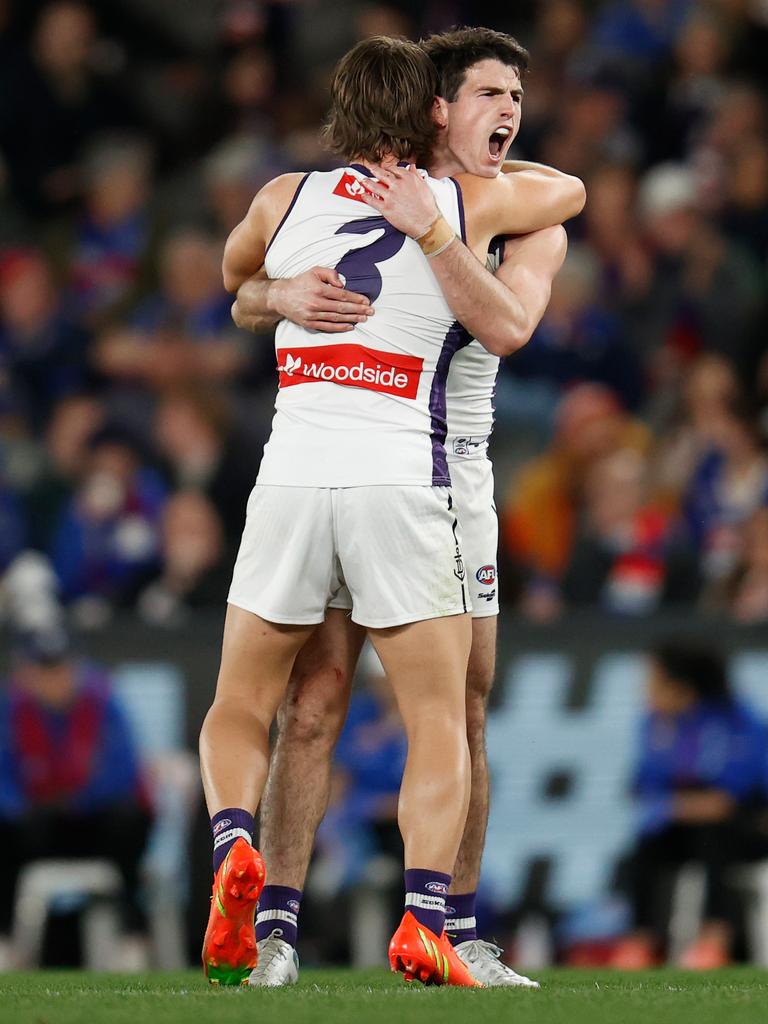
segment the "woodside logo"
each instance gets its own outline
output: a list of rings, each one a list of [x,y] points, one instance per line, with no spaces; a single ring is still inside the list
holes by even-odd
[[[283,388],[300,384],[326,382],[349,387],[355,387],[412,399],[416,397],[423,364],[422,358],[395,353],[379,351],[352,344],[277,349],[279,386]]]

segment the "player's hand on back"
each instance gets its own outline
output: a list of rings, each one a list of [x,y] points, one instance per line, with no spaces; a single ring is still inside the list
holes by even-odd
[[[353,330],[356,325],[366,321],[374,312],[367,296],[346,290],[343,278],[332,268],[317,266],[293,278],[272,280],[269,286],[269,305],[281,319],[286,319],[306,329],[329,333],[338,333]],[[242,290],[238,295],[238,326],[248,327],[247,297]]]
[[[383,217],[396,228],[413,238],[425,235],[440,214],[436,201],[430,187],[413,164],[406,168],[395,165],[386,167],[370,162],[369,167],[374,173],[378,181],[366,179],[364,183],[366,191],[362,196],[369,205],[380,212]]]

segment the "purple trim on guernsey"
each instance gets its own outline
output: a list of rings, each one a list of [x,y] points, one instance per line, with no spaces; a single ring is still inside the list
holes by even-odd
[[[503,261],[503,254],[507,236],[496,236],[489,242],[488,251],[489,256],[497,256],[500,266]]]
[[[504,248],[508,236],[495,236],[489,244],[489,253],[498,257],[500,267],[504,260]],[[491,429],[495,424],[496,402],[496,394],[498,377],[498,373],[492,390],[490,402],[492,418],[491,421]]]
[[[269,250],[293,209],[301,191],[309,177],[311,173],[306,173],[300,182],[289,205],[266,247],[265,257]]]
[[[355,163],[348,165],[351,169],[355,170],[367,177],[373,178],[374,176],[373,172],[362,164]]]
[[[446,400],[446,383],[451,360],[457,351],[471,343],[472,337],[457,320],[447,332],[435,370],[430,394],[429,407],[431,420],[432,464],[433,462],[432,486],[450,486],[450,477],[444,445],[447,433]]]
[[[451,177],[451,180],[456,188],[458,209],[459,214],[461,239],[466,245],[466,230],[465,215],[463,199],[463,195],[460,184],[455,178]]]

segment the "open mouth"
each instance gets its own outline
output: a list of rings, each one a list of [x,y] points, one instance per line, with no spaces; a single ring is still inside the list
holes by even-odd
[[[501,160],[504,148],[509,139],[511,132],[508,127],[502,126],[494,131],[489,138],[489,154],[491,159],[496,162]]]

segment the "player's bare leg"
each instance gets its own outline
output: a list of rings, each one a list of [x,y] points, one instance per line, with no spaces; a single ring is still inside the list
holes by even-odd
[[[285,696],[278,712],[278,736],[272,753],[269,775],[260,810],[260,844],[270,869],[270,883],[302,890],[311,856],[316,830],[327,808],[330,790],[332,753],[346,717],[355,667],[365,638],[365,630],[351,621],[348,611],[329,609],[325,623],[320,626],[298,654]]]
[[[457,857],[448,901],[452,912],[447,914],[446,929],[457,952],[470,967],[474,976],[488,987],[539,987],[538,983],[518,974],[500,960],[501,950],[493,944],[478,939],[476,930],[475,903],[487,828],[489,809],[489,780],[486,743],[486,726],[488,699],[494,682],[496,663],[497,616],[486,616],[472,619],[472,643],[466,679],[467,731],[471,764],[471,795],[466,824]]]
[[[256,963],[256,944],[253,921],[255,909],[264,881],[264,866],[260,854],[251,847],[253,817],[267,779],[269,759],[269,729],[289,679],[296,655],[315,627],[280,626],[229,604],[225,625],[221,662],[214,702],[206,717],[200,736],[201,768],[206,799],[214,833],[214,882],[211,911],[203,948],[203,967],[211,983],[231,985],[244,984]]]
[[[477,891],[489,812],[489,783],[486,744],[486,728],[487,706],[495,675],[496,653],[497,619],[494,615],[472,619],[472,645],[469,658],[466,681],[466,702],[467,734],[471,765],[471,793],[467,819],[454,868],[450,894],[473,893]]]
[[[465,614],[423,621],[388,629],[369,629],[369,634],[394,691],[409,745],[398,805],[398,821],[405,848],[406,913],[389,946],[390,967],[405,974],[406,980],[472,986],[477,984],[452,948],[444,932],[445,899],[466,818],[470,789],[470,768],[466,726],[465,672],[471,644],[471,619]]]
[[[333,751],[347,714],[354,671],[365,636],[365,630],[351,621],[348,611],[329,609],[325,620],[298,654],[286,694],[278,712],[279,729],[271,760],[268,780],[260,810],[260,845],[269,869],[269,881],[260,898],[256,929],[260,962],[249,979],[253,987],[277,987],[293,983],[298,979],[297,934],[299,908],[317,829],[328,806]]]

